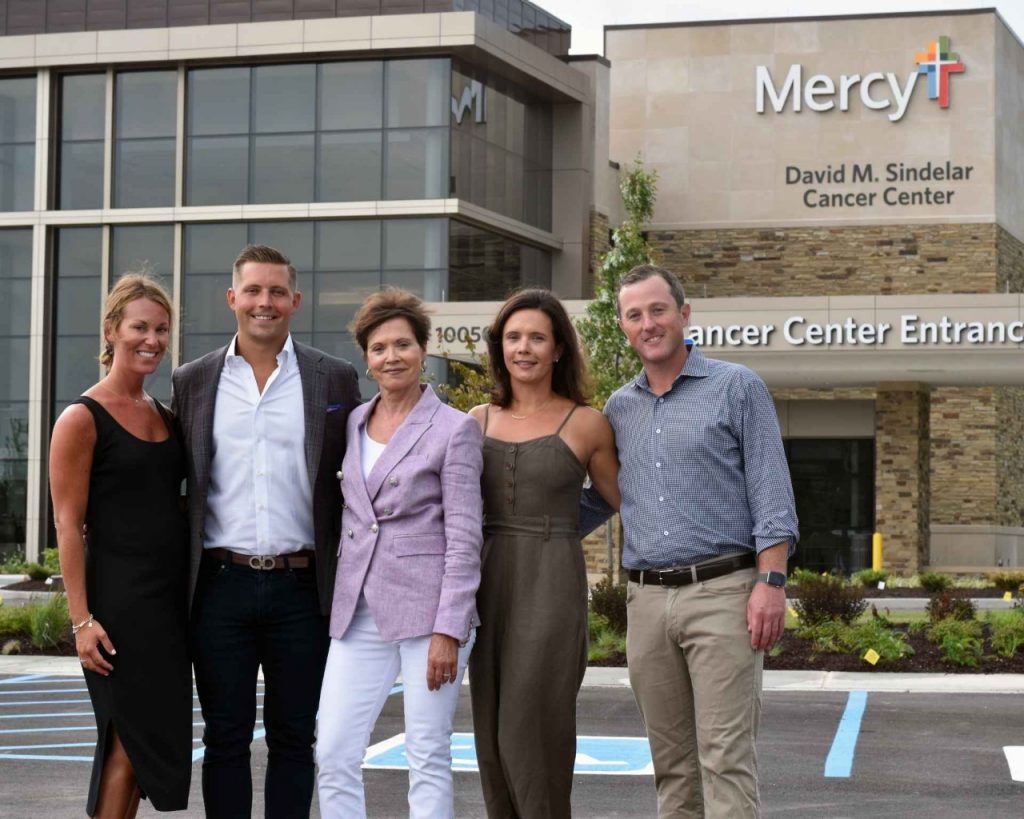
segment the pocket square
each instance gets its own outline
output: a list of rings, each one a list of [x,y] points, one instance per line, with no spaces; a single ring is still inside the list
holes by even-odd
[[[328,404],[326,408],[326,412],[329,413],[337,411],[341,409],[342,404]]]

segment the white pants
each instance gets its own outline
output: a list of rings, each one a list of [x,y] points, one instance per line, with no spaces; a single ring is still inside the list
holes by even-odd
[[[344,638],[331,641],[321,692],[316,752],[320,814],[325,819],[365,819],[366,810],[361,768],[372,730],[399,672],[402,676],[405,719],[405,737],[410,783],[408,799],[411,819],[452,819],[454,812],[451,760],[451,735],[461,682],[475,635],[459,651],[457,680],[436,691],[428,691],[426,680],[427,656],[431,636],[388,642],[381,639],[365,600],[361,601]]]

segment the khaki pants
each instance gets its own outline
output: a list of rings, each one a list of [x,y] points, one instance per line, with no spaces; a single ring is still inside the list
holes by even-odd
[[[708,581],[672,588],[629,582],[627,593],[628,626],[627,649],[630,683],[646,726],[654,767],[659,819],[736,819],[759,816],[755,742],[760,715],[763,654],[751,649],[745,610],[755,577],[755,570],[740,570]]]

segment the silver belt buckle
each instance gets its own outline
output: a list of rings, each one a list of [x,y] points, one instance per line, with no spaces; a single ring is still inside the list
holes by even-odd
[[[271,570],[275,568],[276,560],[274,556],[264,555],[254,555],[250,557],[248,562],[250,567],[255,570]]]

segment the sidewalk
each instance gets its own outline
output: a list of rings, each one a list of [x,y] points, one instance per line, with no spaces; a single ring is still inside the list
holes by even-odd
[[[805,671],[765,671],[763,690],[774,692],[834,691],[846,692],[856,690],[860,691],[902,693],[957,693],[1024,694],[1024,675],[1006,674],[955,674],[871,673]],[[0,675],[26,676],[39,675],[74,677],[81,675],[79,661],[73,657],[30,656],[0,656]],[[623,668],[588,667],[583,687],[611,687],[628,686],[627,670]]]

